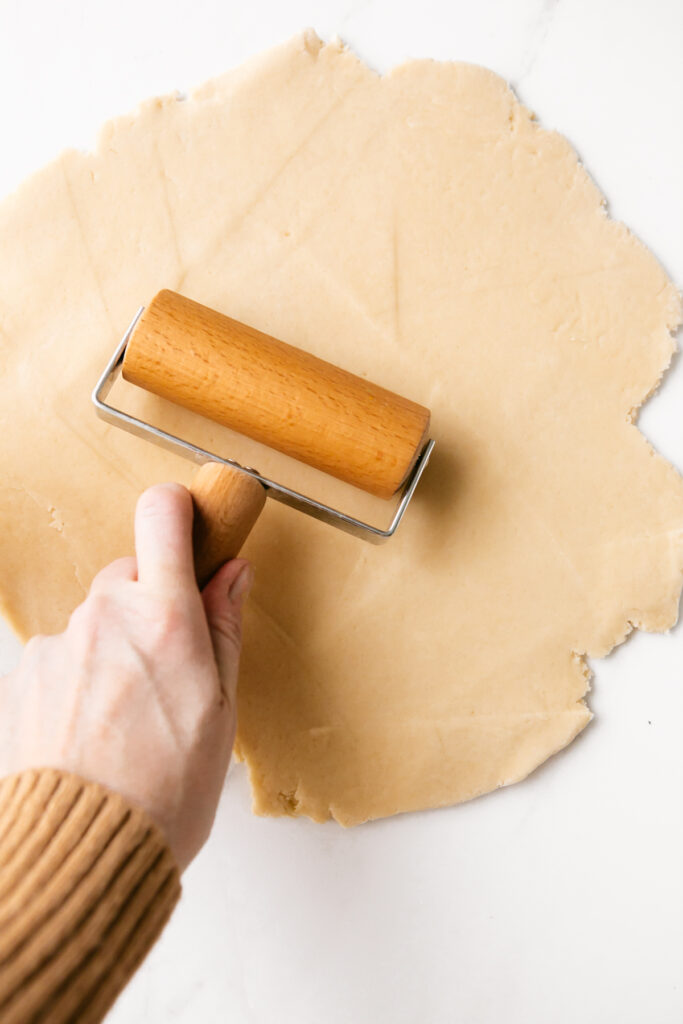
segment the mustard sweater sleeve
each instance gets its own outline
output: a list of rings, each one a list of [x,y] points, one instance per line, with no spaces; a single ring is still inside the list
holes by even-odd
[[[0,781],[0,1020],[5,1024],[51,1024],[99,1022],[151,947],[170,915],[180,895],[179,871],[161,832],[144,811],[100,785],[54,769],[26,771]]]

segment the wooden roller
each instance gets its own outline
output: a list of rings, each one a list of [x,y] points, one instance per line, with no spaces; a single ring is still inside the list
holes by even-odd
[[[140,318],[128,342],[121,372],[126,380],[381,498],[391,498],[406,480],[427,437],[430,419],[429,410],[337,367],[171,291],[165,289],[157,294]],[[196,507],[195,554],[200,582],[204,582],[222,562],[236,555],[262,509],[265,493],[258,481],[214,462],[200,469],[191,487]]]

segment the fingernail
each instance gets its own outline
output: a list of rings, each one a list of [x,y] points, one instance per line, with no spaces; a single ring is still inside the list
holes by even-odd
[[[254,577],[254,570],[250,564],[246,564],[240,571],[230,587],[228,597],[233,602],[241,602],[245,599],[249,592],[253,583]]]

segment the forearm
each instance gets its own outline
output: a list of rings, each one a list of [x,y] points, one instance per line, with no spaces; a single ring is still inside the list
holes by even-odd
[[[179,870],[160,830],[145,812],[102,786],[53,769],[27,771],[0,781],[0,1019],[6,1024],[81,1022],[99,1022],[155,941],[174,908],[180,893]]]

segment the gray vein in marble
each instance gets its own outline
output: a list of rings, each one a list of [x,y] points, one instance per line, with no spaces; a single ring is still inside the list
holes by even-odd
[[[531,33],[531,41],[521,61],[521,70],[514,80],[514,89],[518,92],[523,81],[529,77],[536,64],[543,45],[548,35],[556,15],[560,0],[543,0],[535,25]]]

